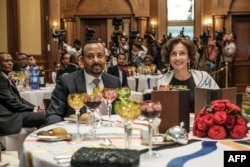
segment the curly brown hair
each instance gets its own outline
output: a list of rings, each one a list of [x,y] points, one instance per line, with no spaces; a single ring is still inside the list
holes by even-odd
[[[195,63],[196,48],[195,47],[191,40],[190,40],[183,38],[179,37],[175,37],[175,38],[170,39],[167,43],[162,46],[161,52],[162,60],[166,61],[164,62],[168,64],[169,64],[170,59],[170,55],[174,47],[175,46],[180,43],[181,43],[187,48],[188,52],[188,56],[190,60],[190,64],[192,67]]]

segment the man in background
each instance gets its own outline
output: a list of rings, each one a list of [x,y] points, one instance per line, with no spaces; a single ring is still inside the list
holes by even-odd
[[[63,43],[64,49],[64,51],[65,49],[67,53],[71,55],[75,53],[79,53],[77,54],[80,55],[82,54],[82,46],[80,45],[82,45],[80,40],[79,39],[75,39],[73,42],[73,46],[71,46],[65,43]]]
[[[127,56],[123,53],[118,53],[117,56],[117,65],[113,66],[114,67],[109,67],[107,72],[110,74],[115,76],[118,77],[121,83],[122,87],[124,87],[128,86],[127,77],[127,75],[123,68],[125,67],[126,57]]]

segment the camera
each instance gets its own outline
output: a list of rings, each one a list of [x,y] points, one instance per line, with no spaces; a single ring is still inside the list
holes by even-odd
[[[112,23],[113,26],[121,26],[123,19],[120,17],[115,17],[117,18],[113,18]]]
[[[149,42],[147,43],[152,43],[153,41],[153,40],[150,35],[156,36],[154,35],[156,35],[155,31],[151,31],[153,30],[149,31],[146,31],[144,35],[144,39],[145,39]]]
[[[67,40],[66,39],[66,33],[67,35],[66,30],[62,29],[63,30],[58,30],[52,33],[52,37],[58,40],[58,46],[59,50],[61,48],[63,48],[63,41]]]
[[[97,31],[92,27],[87,27],[86,30],[88,32],[85,33],[86,37],[87,42],[88,40],[92,40],[93,38],[93,34]]]
[[[220,31],[216,31],[215,34],[215,40],[218,41],[222,41],[223,39],[224,34],[225,34],[224,30],[218,30]]]
[[[130,46],[131,45],[135,42],[136,38],[137,37],[139,32],[136,30],[132,29],[130,32],[129,39]]]
[[[205,48],[208,46],[208,40],[211,36],[207,33],[209,32],[203,31],[200,36],[202,47]]]

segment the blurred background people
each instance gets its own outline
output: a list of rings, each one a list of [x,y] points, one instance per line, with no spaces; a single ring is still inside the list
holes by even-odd
[[[67,43],[64,42],[63,44],[64,50],[66,50],[67,53],[71,55],[75,53],[78,53],[80,56],[82,53],[82,44],[80,40],[78,39],[76,39],[73,41],[73,45],[72,46],[67,44]]]
[[[118,53],[117,56],[117,65],[113,66],[108,68],[107,72],[110,74],[115,76],[118,77],[121,83],[122,87],[128,86],[127,75],[128,74],[124,71],[123,67],[124,69],[126,61],[126,57],[125,53]]]

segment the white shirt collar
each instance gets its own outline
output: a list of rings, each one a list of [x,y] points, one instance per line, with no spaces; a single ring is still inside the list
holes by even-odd
[[[84,69],[85,81],[86,79],[86,85],[87,93],[92,93],[94,88],[95,88],[95,84],[92,82],[95,78],[96,80],[96,77],[94,77],[91,75],[89,75]],[[100,87],[104,87],[103,80],[102,82],[102,77],[101,76],[103,75],[101,75],[98,77],[97,78],[100,79],[100,84],[99,85]]]

